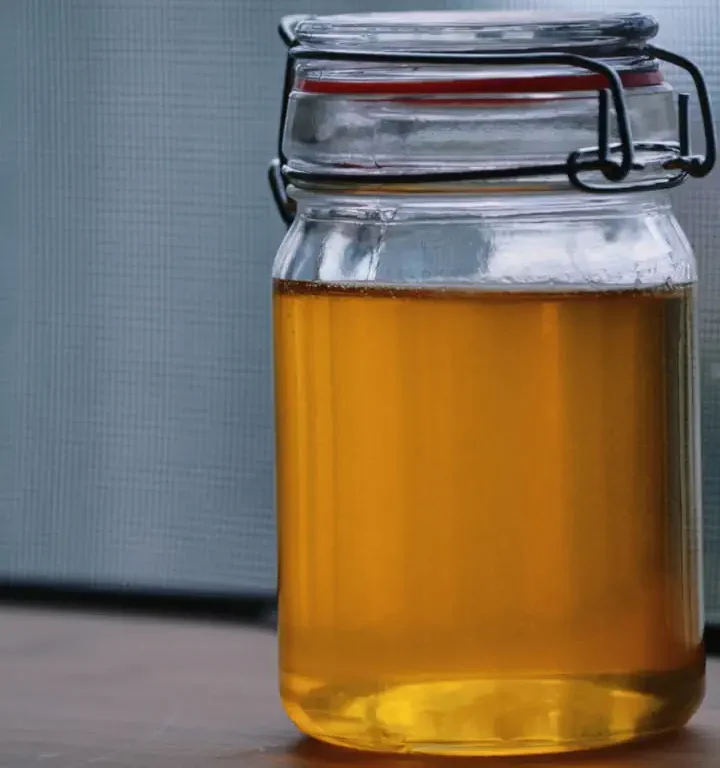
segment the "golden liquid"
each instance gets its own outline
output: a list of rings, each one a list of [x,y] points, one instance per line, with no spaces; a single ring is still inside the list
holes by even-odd
[[[274,296],[277,392],[281,691],[286,710],[301,730],[326,741],[369,750],[438,753],[499,754],[590,748],[633,739],[683,725],[702,699],[704,666],[698,588],[696,450],[691,289],[597,293],[500,293],[467,291],[358,288],[276,281]]]

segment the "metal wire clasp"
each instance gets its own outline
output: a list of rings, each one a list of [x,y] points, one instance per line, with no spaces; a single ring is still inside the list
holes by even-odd
[[[602,170],[602,166],[613,153],[624,152],[625,148],[622,144],[609,144],[609,129],[611,114],[607,90],[599,91],[598,128],[598,147],[573,151],[567,160],[567,176],[574,186],[585,191],[597,193],[609,193],[663,190],[678,186],[689,176],[696,178],[707,176],[714,168],[717,158],[716,135],[710,96],[704,77],[697,65],[682,56],[663,49],[648,45],[645,49],[648,55],[676,66],[690,74],[696,89],[702,120],[705,148],[705,155],[694,155],[691,150],[689,106],[691,97],[686,93],[678,93],[678,142],[674,144],[633,142],[631,146],[633,157],[632,169],[642,171],[647,167],[635,159],[635,152],[654,152],[671,154],[672,158],[661,164],[664,170],[677,172],[667,178],[605,185],[594,185],[582,180],[579,174],[587,170]]]
[[[684,92],[678,95],[678,141],[671,143],[646,143],[633,141],[624,86],[619,73],[611,66],[594,58],[563,52],[501,53],[411,53],[388,51],[324,50],[300,46],[293,33],[291,19],[281,24],[280,35],[288,47],[277,156],[269,166],[269,183],[279,211],[286,224],[292,223],[294,211],[286,190],[287,183],[333,183],[339,176],[331,171],[302,171],[287,167],[282,151],[282,142],[289,97],[292,89],[296,61],[313,59],[367,62],[406,63],[412,65],[565,66],[603,76],[608,86],[598,91],[598,138],[596,147],[572,150],[565,162],[497,168],[470,168],[461,170],[428,172],[407,172],[387,174],[348,173],[346,168],[341,178],[359,184],[377,184],[380,179],[383,185],[416,183],[423,184],[497,180],[565,175],[573,186],[586,192],[607,194],[669,189],[682,183],[688,176],[699,178],[709,174],[716,163],[716,137],[710,97],[702,72],[695,64],[680,55],[649,45],[642,49],[647,55],[681,68],[691,76],[696,89],[702,120],[705,145],[704,155],[692,155],[691,150],[689,110],[690,96]],[[662,179],[627,181],[630,171],[645,171],[646,165],[636,159],[639,152],[663,153],[671,157],[661,167],[674,173]],[[614,110],[620,142],[610,143],[610,124]],[[599,171],[606,183],[591,183],[580,175]]]

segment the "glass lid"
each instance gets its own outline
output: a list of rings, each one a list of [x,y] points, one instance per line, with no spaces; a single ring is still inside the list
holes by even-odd
[[[637,13],[615,14],[595,14],[564,12],[442,12],[381,13],[286,17],[284,26],[300,45],[330,49],[399,50],[418,52],[443,51],[534,51],[538,50],[628,48],[641,45],[657,34],[659,24],[653,17]]]

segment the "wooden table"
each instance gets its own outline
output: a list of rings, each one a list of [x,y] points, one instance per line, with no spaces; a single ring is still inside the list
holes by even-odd
[[[330,748],[302,739],[283,716],[276,694],[274,633],[235,625],[11,609],[0,609],[0,768],[87,768],[119,767],[138,768],[198,768],[231,766],[281,768],[423,768],[480,765],[495,768],[528,768],[558,764],[567,768],[720,768],[720,661],[711,661],[708,700],[689,728],[679,735],[639,747],[562,758],[490,760],[374,757]]]

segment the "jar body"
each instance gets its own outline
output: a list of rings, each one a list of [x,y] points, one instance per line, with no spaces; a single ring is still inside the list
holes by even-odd
[[[693,303],[695,268],[691,252],[668,207],[641,200],[604,202],[552,194],[542,199],[473,198],[423,205],[391,198],[366,202],[306,200],[277,257],[274,274],[279,552],[279,630],[282,699],[291,719],[307,734],[337,744],[374,751],[482,754],[540,753],[600,747],[682,726],[702,699],[704,674],[699,577],[699,470]]]

